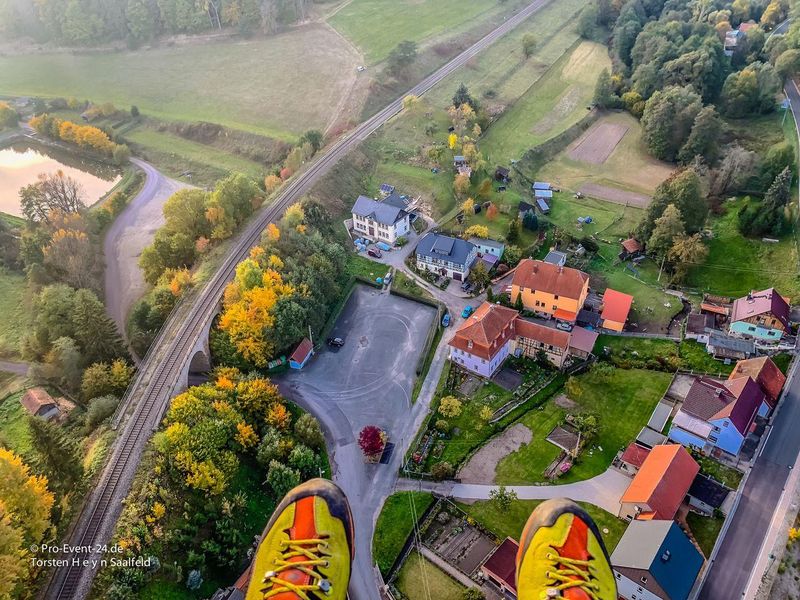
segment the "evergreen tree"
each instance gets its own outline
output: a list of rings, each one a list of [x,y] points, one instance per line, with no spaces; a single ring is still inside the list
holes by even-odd
[[[40,457],[40,466],[42,470],[48,477],[52,484],[58,483],[59,487],[66,491],[79,482],[83,474],[82,461],[76,443],[69,439],[60,427],[37,417],[29,417],[28,422],[33,446],[37,451]]]
[[[458,107],[464,104],[468,104],[473,110],[477,112],[479,107],[478,103],[470,94],[468,89],[464,83],[461,83],[458,88],[453,97],[453,106]]]
[[[691,132],[687,140],[678,153],[678,160],[684,164],[690,163],[696,156],[700,156],[710,163],[714,162],[717,157],[719,140],[722,130],[722,124],[714,106],[709,105],[699,111],[694,121]]]
[[[603,109],[614,107],[616,104],[616,97],[613,92],[611,78],[609,71],[607,69],[603,69],[599,75],[595,87],[593,101],[596,106]]]

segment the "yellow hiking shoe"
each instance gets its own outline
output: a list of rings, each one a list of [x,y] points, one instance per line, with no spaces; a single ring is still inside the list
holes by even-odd
[[[610,565],[609,557],[597,527],[585,511],[569,499],[556,499],[543,502],[531,514],[523,531],[517,556],[516,584],[519,600],[546,600],[552,598],[563,598],[571,600],[617,600],[616,584]]]
[[[348,502],[340,488],[328,480],[312,479],[290,491],[277,507],[265,529],[253,562],[251,578],[247,589],[246,600],[342,600],[346,599],[353,555],[353,520]]]

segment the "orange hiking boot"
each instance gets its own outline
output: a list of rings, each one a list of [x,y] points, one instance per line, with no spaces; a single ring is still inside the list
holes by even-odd
[[[246,600],[317,600],[346,600],[353,554],[353,520],[348,502],[340,488],[328,480],[312,479],[290,491],[277,507],[265,529],[254,559]]]
[[[562,598],[570,600],[617,600],[616,584],[606,549],[596,525],[585,511],[569,499],[555,499],[543,502],[531,514],[523,531],[516,560],[516,581],[519,600],[545,600],[553,598]]]

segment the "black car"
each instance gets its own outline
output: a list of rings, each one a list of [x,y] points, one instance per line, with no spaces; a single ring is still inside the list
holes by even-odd
[[[343,346],[345,342],[342,338],[336,337],[331,337],[326,340],[327,345],[333,347],[339,348]]]

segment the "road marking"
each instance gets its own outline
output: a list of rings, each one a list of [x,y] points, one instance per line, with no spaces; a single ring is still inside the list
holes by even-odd
[[[769,430],[763,444],[758,456],[760,458],[767,446],[769,439],[770,436],[773,430],[773,426],[770,426]]]

